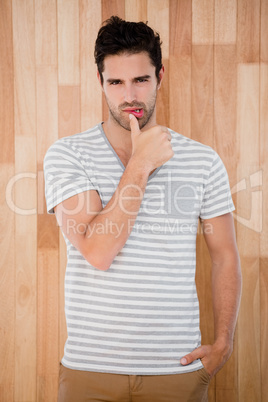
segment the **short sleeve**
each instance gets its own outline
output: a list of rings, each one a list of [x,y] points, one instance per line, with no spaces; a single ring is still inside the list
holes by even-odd
[[[231,195],[230,187],[227,172],[223,163],[216,151],[214,157],[211,167],[207,182],[206,183],[201,207],[200,218],[204,219],[208,219],[222,215],[231,212],[235,209]]]
[[[79,152],[69,144],[59,140],[50,147],[45,156],[44,161],[45,190],[45,194],[47,206],[47,212],[50,214],[54,213],[54,207],[65,200],[77,194],[91,190],[95,190],[93,172],[93,171],[88,163],[86,167]]]

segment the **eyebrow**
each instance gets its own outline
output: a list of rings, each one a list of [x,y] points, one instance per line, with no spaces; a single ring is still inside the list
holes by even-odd
[[[141,76],[135,77],[131,80],[133,81],[141,79],[149,79],[152,77],[149,75],[145,75]],[[119,78],[110,78],[106,80],[107,83],[111,83],[115,81],[125,81]]]

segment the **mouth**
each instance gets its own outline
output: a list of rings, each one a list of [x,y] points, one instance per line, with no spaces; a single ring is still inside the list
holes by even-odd
[[[144,110],[141,108],[127,108],[122,110],[124,111],[124,112],[132,114],[137,118],[142,118],[144,114]]]

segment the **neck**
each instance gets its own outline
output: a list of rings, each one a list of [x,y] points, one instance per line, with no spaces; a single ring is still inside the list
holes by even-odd
[[[127,149],[131,148],[132,143],[131,142],[131,132],[125,129],[121,126],[115,122],[113,120],[110,116],[109,117],[103,124],[103,129],[106,136],[109,141],[114,148],[120,147],[123,148]]]

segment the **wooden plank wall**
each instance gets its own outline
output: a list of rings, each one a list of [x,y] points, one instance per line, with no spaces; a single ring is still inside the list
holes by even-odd
[[[0,291],[0,402],[56,401],[58,366],[66,335],[64,315],[63,282],[65,263],[65,246],[53,217],[46,215],[42,166],[45,151],[58,138],[89,128],[108,114],[97,79],[93,56],[94,41],[102,20],[114,14],[133,21],[146,21],[162,34],[163,43],[163,57],[166,74],[158,101],[159,123],[169,126],[187,136],[212,146],[217,150],[227,167],[236,207],[235,215],[238,241],[243,273],[243,293],[233,355],[228,363],[212,382],[209,391],[209,401],[214,402],[253,402],[268,401],[268,322],[268,219],[267,215],[268,193],[268,0],[27,0],[0,0],[0,131],[1,139],[0,158],[1,196]],[[197,243],[198,255],[198,288],[201,299],[201,322],[204,343],[212,341],[213,335],[210,284],[210,266],[207,251],[200,232]]]

